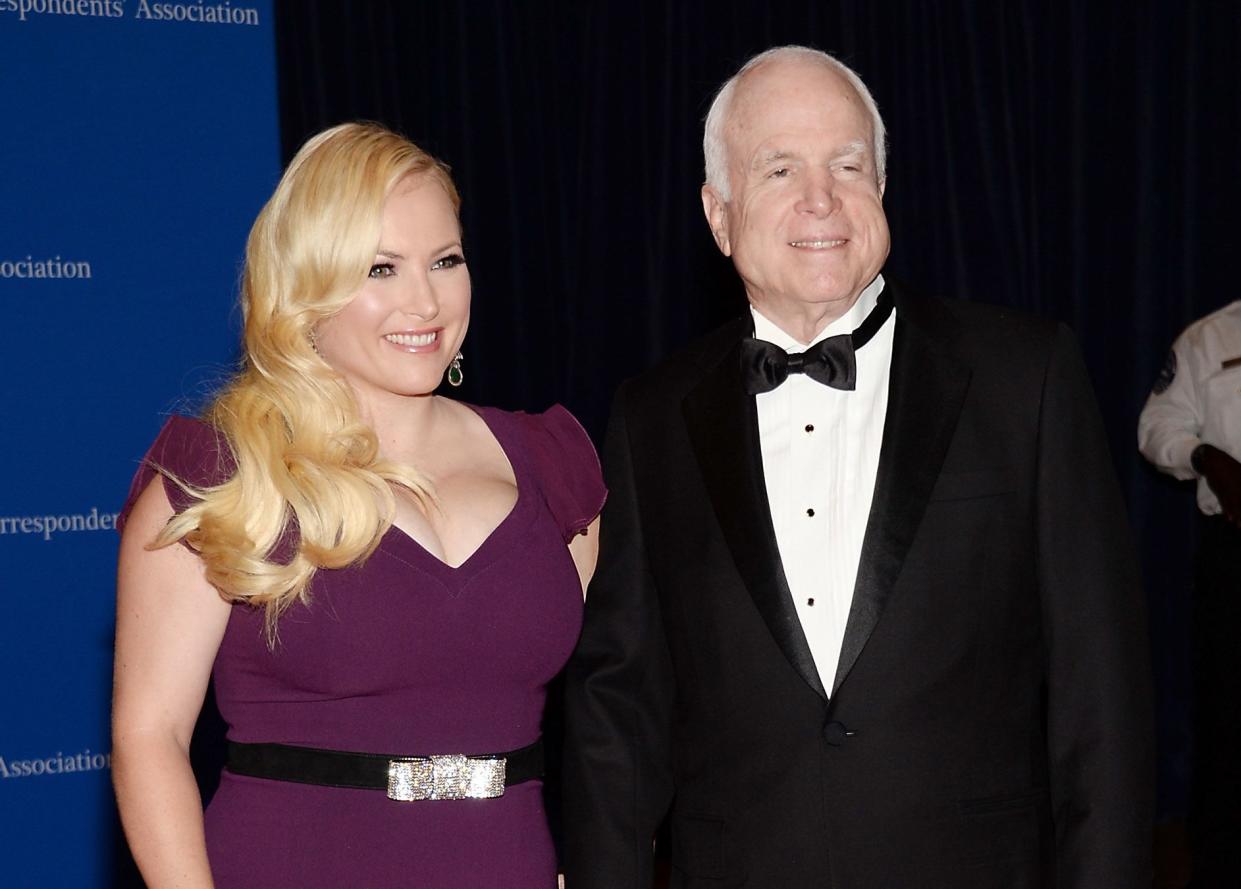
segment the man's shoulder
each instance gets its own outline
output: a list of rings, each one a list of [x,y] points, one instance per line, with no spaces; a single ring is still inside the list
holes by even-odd
[[[928,295],[900,285],[896,292],[897,317],[927,337],[940,348],[967,360],[992,355],[1001,356],[1010,361],[1023,356],[1045,355],[1052,346],[1061,326],[1057,323],[1022,310],[1008,306]]]
[[[999,361],[1011,366],[1028,358],[1041,365],[1046,360],[1061,327],[1055,322],[1012,307],[932,295],[899,282],[889,282],[895,296],[897,320],[917,331],[935,350],[948,353],[967,366]],[[622,394],[628,403],[649,406],[657,404],[679,405],[689,391],[731,354],[734,347],[752,331],[752,318],[747,311],[689,342],[649,369],[623,383]]]
[[[1241,300],[1237,300],[1223,306],[1212,312],[1190,325],[1190,329],[1197,327],[1208,327],[1224,325],[1232,325],[1241,323]]]
[[[710,371],[715,368],[752,329],[752,321],[747,311],[683,345],[651,368],[626,381],[624,387],[632,398],[643,400],[650,398],[679,401]]]
[[[1201,347],[1205,341],[1218,338],[1231,339],[1241,338],[1241,299],[1228,304],[1205,316],[1191,323],[1178,337],[1177,343],[1194,348]]]

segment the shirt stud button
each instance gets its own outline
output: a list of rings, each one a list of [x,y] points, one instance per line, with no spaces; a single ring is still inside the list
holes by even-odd
[[[815,511],[813,508],[809,508],[805,511],[808,517],[812,517],[815,515]]]
[[[812,433],[815,428],[813,424],[806,424],[804,428],[806,433]]]
[[[842,745],[847,738],[851,738],[855,733],[838,721],[831,721],[825,726],[823,732],[824,738],[827,744],[834,747],[838,747]]]

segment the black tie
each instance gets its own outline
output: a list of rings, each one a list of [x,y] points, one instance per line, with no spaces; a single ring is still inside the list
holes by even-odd
[[[771,391],[783,383],[790,373],[803,373],[820,383],[836,389],[851,391],[856,388],[856,367],[855,352],[867,343],[882,326],[892,312],[893,306],[889,293],[885,289],[869,315],[852,334],[828,337],[801,353],[788,353],[773,344],[751,337],[741,343],[742,374],[747,393],[753,395]]]

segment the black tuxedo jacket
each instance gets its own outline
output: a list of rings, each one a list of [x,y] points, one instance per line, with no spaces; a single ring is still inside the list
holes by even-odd
[[[889,401],[877,482],[834,689],[821,684],[785,582],[766,498],[754,403],[740,384],[739,342],[753,329],[746,315],[619,390],[607,439],[605,466],[609,489],[598,568],[587,598],[585,625],[568,677],[565,782],[566,879],[571,889],[632,889],[651,886],[653,833],[669,815],[674,887],[785,889],[1148,887],[1153,785],[1150,682],[1143,602],[1121,502],[1090,386],[1071,336],[1062,328],[995,307],[928,300],[894,288],[897,315]]]

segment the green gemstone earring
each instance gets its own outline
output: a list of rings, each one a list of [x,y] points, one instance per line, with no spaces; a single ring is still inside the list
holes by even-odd
[[[454,387],[458,387],[462,385],[464,379],[461,364],[464,357],[462,352],[459,350],[447,369],[447,380],[450,385]]]

